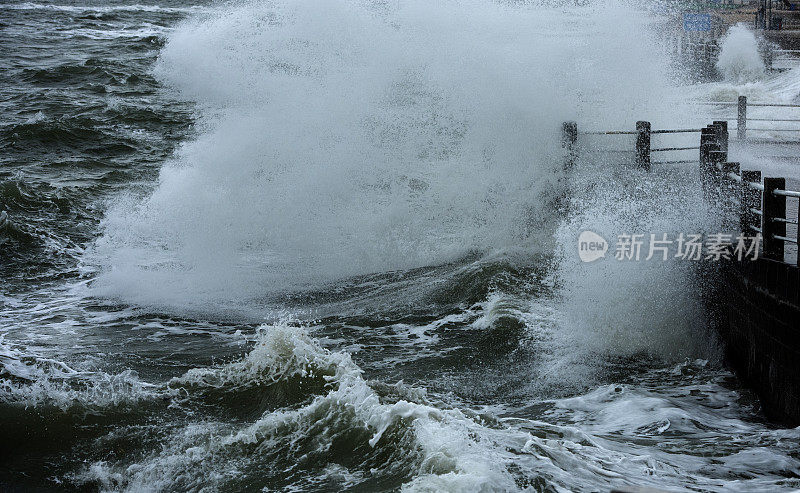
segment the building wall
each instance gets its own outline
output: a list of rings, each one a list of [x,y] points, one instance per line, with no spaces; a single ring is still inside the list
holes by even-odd
[[[726,266],[721,273],[722,281],[717,296],[722,302],[718,320],[721,335],[726,344],[726,357],[741,379],[758,393],[767,416],[777,421],[794,426],[800,424],[800,298],[800,270],[795,266],[766,259],[759,259],[755,261],[734,262]]]

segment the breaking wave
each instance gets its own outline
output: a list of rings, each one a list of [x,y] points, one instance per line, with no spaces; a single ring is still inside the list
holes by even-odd
[[[625,126],[646,114],[671,114],[677,110],[653,95],[666,91],[662,67],[651,58],[659,50],[647,40],[631,45],[628,38],[646,27],[648,19],[608,2],[585,7],[512,6],[476,1],[376,3],[341,1],[238,3],[229,10],[183,23],[169,37],[155,70],[158,77],[201,106],[202,133],[163,168],[153,194],[121,198],[109,211],[89,262],[100,268],[95,293],[145,305],[187,309],[250,302],[273,293],[309,288],[351,276],[443,264],[473,253],[494,253],[515,248],[552,252],[552,234],[560,188],[561,160],[558,133],[562,121],[580,116],[583,121]]]
[[[430,399],[424,391],[401,383],[388,385],[366,380],[348,354],[324,349],[301,327],[278,325],[261,327],[254,349],[241,360],[212,368],[192,370],[166,384],[174,406],[196,409],[213,392],[226,391],[225,400],[236,402],[256,386],[269,395],[285,394],[280,408],[266,408],[250,416],[226,415],[227,420],[195,419],[162,435],[163,447],[137,458],[95,461],[71,477],[71,481],[108,490],[219,489],[395,489],[407,491],[515,491],[527,489],[604,489],[628,483],[664,487],[692,484],[699,488],[744,490],[780,486],[787,471],[800,471],[800,462],[788,455],[791,440],[800,438],[797,430],[769,431],[737,419],[734,403],[739,396],[706,381],[704,361],[687,362],[661,372],[683,375],[684,383],[661,395],[618,384],[603,386],[586,395],[538,403],[549,422],[518,418],[499,419],[489,414],[453,408]],[[731,454],[718,461],[704,456],[686,437],[712,437],[735,430],[752,432],[756,438],[731,446]],[[630,449],[629,440],[643,444],[664,440],[664,451]],[[687,402],[678,397],[688,391],[697,399]],[[755,466],[759,477],[749,476]],[[774,447],[767,452],[764,442]],[[572,424],[581,421],[581,430]]]

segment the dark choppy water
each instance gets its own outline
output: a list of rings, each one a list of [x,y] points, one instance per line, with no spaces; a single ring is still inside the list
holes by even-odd
[[[503,7],[464,6],[464,19],[427,23],[424,19],[462,11],[417,4],[388,23],[385,4],[313,4],[297,9],[271,4],[85,1],[50,4],[5,2],[0,7],[0,205],[11,221],[0,233],[0,489],[16,491],[79,490],[182,491],[386,491],[603,491],[622,483],[691,490],[777,491],[800,488],[800,432],[765,424],[752,397],[719,364],[718,349],[703,326],[686,272],[667,266],[583,267],[562,256],[561,243],[588,220],[598,228],[618,223],[664,189],[693,187],[692,173],[674,169],[642,185],[642,175],[627,181],[610,163],[596,163],[612,179],[607,183],[589,172],[577,178],[577,189],[598,193],[572,207],[591,211],[562,223],[547,166],[529,176],[531,153],[549,159],[513,135],[521,121],[477,136],[471,126],[526,107],[524,84],[552,87],[550,72],[526,73],[525,84],[463,76],[478,73],[466,53],[440,58],[431,45],[457,50],[448,40],[464,44],[478,66],[496,63],[467,39],[510,20]],[[533,13],[514,13],[560,46],[558,11],[532,6]],[[676,199],[672,213],[650,218],[649,227],[671,227],[694,208]],[[474,105],[461,112],[458,90],[448,91],[447,77],[455,74]],[[503,37],[499,68],[524,65]],[[598,205],[596,198],[620,181],[633,191]],[[418,44],[394,33],[409,25]],[[370,111],[356,111],[379,87]],[[518,144],[519,153],[496,150]]]

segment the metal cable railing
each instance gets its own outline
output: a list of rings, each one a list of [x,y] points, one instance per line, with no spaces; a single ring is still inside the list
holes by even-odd
[[[690,146],[686,147],[673,147],[655,148],[651,148],[650,151],[653,152],[677,151],[684,150],[698,150],[700,146]]]
[[[581,131],[579,135],[634,135],[638,132],[634,131]]]
[[[787,224],[795,227],[799,226],[800,216],[800,191],[788,190],[785,185],[786,179],[768,177],[761,180],[761,171],[739,171],[739,163],[724,163],[714,163],[715,176],[704,176],[704,190],[708,191],[708,184],[715,181],[720,184],[725,180],[730,180],[732,186],[716,188],[718,194],[732,193],[733,197],[728,202],[738,202],[740,208],[739,219],[741,232],[753,231],[761,235],[765,257],[785,263],[786,244],[800,245],[800,228],[794,238],[787,235]],[[787,217],[787,198],[798,199],[796,218]],[[795,257],[795,264],[800,265],[800,254]],[[717,200],[718,203],[726,200]]]
[[[800,108],[800,104],[788,103],[758,102],[748,102],[747,96],[740,96],[736,102],[728,101],[696,101],[694,104],[714,106],[737,106],[737,112],[736,118],[729,118],[728,121],[736,121],[736,125],[735,129],[739,140],[746,140],[748,131],[761,132],[778,132],[782,133],[791,132],[795,132],[800,133],[800,126],[793,128],[788,128],[774,127],[770,128],[758,127],[748,127],[748,121],[752,122],[795,123],[800,124],[800,118],[791,118],[787,116],[773,117],[748,117],[748,107],[765,108]]]
[[[796,191],[778,190],[774,190],[773,192],[774,194],[783,196],[788,197],[800,198],[800,192]]]
[[[563,124],[562,144],[568,151],[567,166],[572,167],[577,151],[577,143],[579,135],[636,135],[635,149],[600,149],[599,152],[622,153],[635,153],[636,163],[641,168],[650,170],[651,164],[699,163],[703,192],[707,199],[715,196],[714,203],[739,203],[739,222],[741,231],[758,233],[763,243],[764,257],[784,262],[785,244],[800,245],[800,227],[796,238],[787,235],[787,225],[797,227],[800,216],[800,191],[787,190],[785,178],[761,178],[761,171],[741,170],[739,163],[728,162],[728,121],[718,120],[702,129],[670,129],[652,130],[649,122],[643,121],[636,122],[636,131],[590,131],[578,132],[577,122],[567,122]],[[700,132],[700,146],[673,146],[651,147],[652,134],[685,133]],[[656,152],[667,152],[686,151],[699,149],[699,159],[651,161],[651,153]],[[787,217],[786,199],[798,199],[797,218]],[[722,199],[723,194],[729,195]]]
[[[696,133],[701,131],[703,129],[696,129],[692,128],[694,129],[677,129],[657,130],[651,131],[651,133],[656,134],[661,134],[684,133]]]
[[[569,150],[569,155],[573,161],[577,142],[579,136],[608,136],[631,135],[636,136],[636,143],[634,148],[630,149],[608,148],[596,148],[591,151],[608,154],[625,154],[634,153],[638,167],[649,170],[652,164],[682,164],[695,163],[698,159],[680,159],[652,161],[652,152],[671,152],[699,150],[701,146],[668,146],[652,148],[651,143],[653,135],[670,134],[699,133],[703,130],[699,128],[669,129],[651,129],[651,122],[639,121],[636,125],[636,130],[598,130],[578,131],[577,122],[564,122],[562,129],[562,145]]]
[[[762,178],[760,171],[740,170],[740,163],[728,162],[728,121],[719,120],[701,129],[672,129],[652,130],[649,122],[643,121],[636,122],[636,131],[578,131],[577,122],[567,122],[563,124],[562,145],[568,150],[566,167],[572,167],[577,151],[577,143],[579,135],[636,135],[635,149],[601,149],[597,152],[624,153],[635,153],[636,162],[639,167],[650,171],[651,164],[699,163],[704,196],[708,199],[716,195],[715,202],[738,202],[740,231],[758,233],[763,243],[764,257],[784,262],[785,244],[800,245],[800,226],[796,237],[787,236],[787,225],[797,227],[800,216],[800,191],[787,190],[785,178]],[[651,147],[652,134],[685,133],[700,132],[700,146],[675,146]],[[651,161],[651,153],[656,152],[670,152],[694,150],[699,149],[699,159]],[[786,199],[798,199],[797,218],[787,218]],[[727,181],[727,186],[720,186]],[[729,195],[722,199],[723,194]],[[798,254],[796,262],[800,261]]]

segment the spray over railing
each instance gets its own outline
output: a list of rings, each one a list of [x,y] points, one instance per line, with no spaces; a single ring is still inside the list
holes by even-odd
[[[622,136],[627,135],[636,137],[634,149],[612,148],[595,149],[595,152],[624,154],[629,153],[634,154],[637,167],[649,171],[652,164],[671,164],[696,163],[697,159],[651,161],[653,152],[666,152],[696,150],[701,148],[697,146],[669,146],[652,148],[653,135],[666,134],[695,133],[701,132],[701,129],[694,128],[686,129],[666,129],[652,130],[650,122],[637,120],[635,130],[587,131],[579,131],[576,122],[564,122],[562,129],[562,145],[568,152],[568,167],[573,165],[577,152],[577,145],[579,136],[584,135],[589,136],[593,135],[604,136]]]
[[[800,214],[800,191],[787,190],[786,179],[782,177],[764,177],[762,182],[761,170],[740,170],[740,164],[735,162],[714,163],[713,168],[709,168],[711,180],[717,185],[718,203],[738,205],[739,227],[744,235],[761,235],[763,257],[784,263],[787,242],[796,245],[800,242],[800,230],[792,237],[788,236],[787,225],[798,225],[797,215],[794,219],[787,217],[787,199],[798,200],[794,207]],[[793,263],[800,266],[800,254]]]
[[[740,162],[727,162],[727,147],[728,143],[727,122],[717,121],[704,129],[701,135],[700,167],[703,190],[707,200],[720,206],[728,213],[738,208],[738,226],[743,235],[760,235],[763,243],[762,251],[765,258],[784,262],[786,243],[800,245],[800,229],[796,230],[794,237],[787,236],[787,225],[797,226],[800,215],[800,191],[787,190],[785,177],[764,177],[762,182],[762,172],[757,170],[741,170]],[[794,218],[787,217],[787,198],[796,199]],[[795,264],[800,265],[800,255],[796,255]]]
[[[728,215],[732,212],[738,213],[738,227],[744,236],[759,235],[763,242],[762,251],[765,258],[784,262],[785,243],[800,245],[800,227],[792,238],[787,235],[787,225],[797,226],[800,218],[800,191],[788,190],[784,177],[764,177],[762,183],[762,172],[755,170],[741,170],[740,162],[728,162],[729,133],[727,120],[719,120],[701,129],[675,129],[651,130],[650,122],[638,121],[634,131],[596,131],[578,132],[577,122],[564,122],[562,129],[562,145],[567,151],[567,168],[573,167],[577,154],[577,143],[580,135],[636,135],[635,149],[618,149],[617,152],[634,152],[637,167],[649,171],[652,164],[685,163],[699,163],[702,191],[707,201],[725,210]],[[700,132],[700,146],[651,148],[651,138],[652,134],[685,133]],[[656,151],[699,150],[699,159],[672,161],[651,161],[650,154]],[[787,199],[798,200],[794,207],[798,214],[793,218],[787,217]],[[800,253],[794,263],[800,265]]]
[[[780,118],[748,117],[748,108],[800,108],[800,104],[760,102],[748,102],[747,96],[739,96],[738,101],[708,102],[699,102],[696,104],[715,106],[737,106],[737,112],[736,118],[729,118],[725,121],[736,121],[737,138],[740,140],[746,140],[748,129],[752,131],[781,132],[796,132],[800,135],[800,126],[793,128],[764,128],[762,124],[755,128],[748,128],[748,122],[796,123],[800,124],[800,117],[788,118]]]

